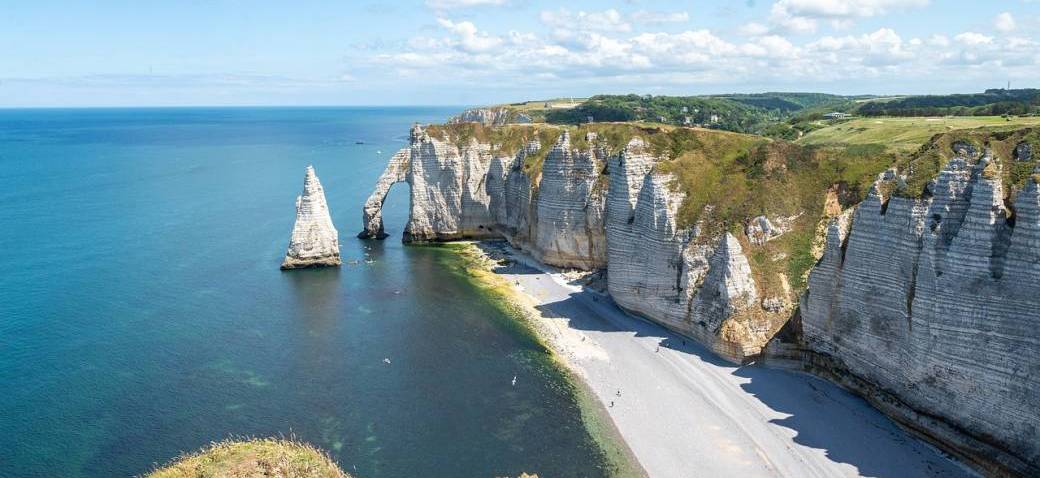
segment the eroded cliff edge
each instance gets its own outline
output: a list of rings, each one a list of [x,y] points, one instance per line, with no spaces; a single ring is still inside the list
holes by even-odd
[[[710,226],[711,204],[698,205],[706,217],[696,222],[682,216],[682,209],[691,207],[677,175],[663,166],[680,158],[667,156],[683,142],[721,148],[733,157],[763,145],[759,138],[729,133],[686,130],[655,131],[619,125],[561,128],[542,125],[493,129],[471,124],[412,128],[410,145],[394,155],[364,208],[362,237],[386,238],[381,217],[381,205],[392,184],[404,182],[410,185],[410,217],[404,233],[405,241],[438,241],[468,238],[504,238],[545,263],[562,267],[607,270],[609,292],[621,307],[696,338],[737,363],[757,354],[784,322],[795,300],[794,294],[774,285],[788,282],[771,278],[758,285],[745,251],[746,243],[731,232]]]
[[[391,185],[402,181],[410,185],[411,211],[404,235],[406,242],[502,237],[549,265],[606,270],[608,291],[618,306],[697,339],[722,356],[737,362],[753,359],[805,368],[857,391],[889,415],[988,472],[1030,475],[1040,474],[1040,342],[1030,333],[1040,327],[1040,198],[1032,153],[1040,139],[1037,131],[950,133],[938,136],[907,160],[882,153],[884,148],[841,151],[799,147],[752,136],[703,130],[612,124],[561,127],[533,125],[487,128],[475,123],[412,128],[410,145],[394,155],[365,207],[363,237],[385,237],[379,209]]]
[[[881,176],[853,215],[836,218],[828,227],[825,253],[814,269],[801,302],[801,317],[791,324],[792,333],[771,343],[767,356],[796,358],[809,370],[828,377],[856,391],[898,420],[990,473],[1040,476],[1040,323],[1040,197],[1036,164],[1031,153],[1040,137],[1035,130],[998,133],[959,133],[935,138],[904,167]],[[920,190],[912,183],[925,180],[930,179]]]

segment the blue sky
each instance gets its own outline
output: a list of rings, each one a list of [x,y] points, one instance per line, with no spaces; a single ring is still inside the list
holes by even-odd
[[[691,94],[768,91],[818,91],[848,94],[935,93],[979,91],[1011,82],[1013,87],[1040,87],[1040,0],[808,0],[658,1],[416,0],[411,2],[211,0],[205,1],[11,0],[0,6],[0,106],[267,105],[342,105],[487,104],[528,99],[608,93]]]

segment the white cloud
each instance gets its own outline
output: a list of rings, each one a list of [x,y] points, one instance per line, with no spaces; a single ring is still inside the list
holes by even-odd
[[[993,21],[994,27],[1001,32],[1010,32],[1016,29],[1016,23],[1014,17],[1008,12],[1002,12],[995,17]]]
[[[590,91],[604,89],[606,84],[640,87],[684,87],[693,83],[709,83],[722,86],[784,82],[794,85],[848,79],[861,82],[884,77],[893,85],[956,76],[961,79],[977,76],[981,79],[997,75],[1012,78],[1029,78],[1040,66],[1040,47],[1024,30],[1016,37],[995,37],[976,32],[964,32],[957,35],[903,36],[893,28],[880,28],[857,35],[826,35],[810,38],[782,35],[775,24],[747,23],[738,30],[741,35],[731,39],[706,29],[680,31],[633,31],[637,20],[613,10],[587,12],[562,10],[540,12],[540,20],[550,27],[549,31],[482,31],[470,21],[437,20],[442,34],[415,36],[396,51],[373,52],[370,57],[379,70],[404,72],[415,78],[451,78],[460,84],[485,85],[507,78],[523,84],[554,88],[560,85],[585,85]],[[796,21],[829,22],[833,19],[798,17]],[[883,8],[895,8],[890,1]]]
[[[764,35],[769,32],[769,28],[761,23],[754,22],[750,22],[742,25],[738,28],[738,33],[745,36],[759,36]]]
[[[993,37],[975,32],[966,32],[956,35],[953,39],[960,43],[971,46],[974,46],[992,43]]]
[[[633,13],[630,16],[633,22],[644,24],[679,23],[689,21],[689,15],[686,11],[674,12],[665,12],[641,10]]]
[[[447,19],[439,18],[437,23],[454,34],[457,38],[457,44],[461,49],[471,52],[483,52],[494,48],[502,43],[502,39],[479,31],[473,23],[468,21],[456,22]]]
[[[425,4],[429,7],[438,10],[444,10],[482,6],[502,6],[507,4],[507,0],[426,0]]]
[[[932,34],[927,41],[927,44],[938,47],[946,47],[950,45],[950,41],[948,37],[944,35],[936,34]]]
[[[785,32],[800,33],[814,33],[817,27],[817,23],[815,19],[807,17],[794,15],[787,10],[782,4],[782,2],[777,2],[772,6],[769,18],[769,22],[778,29]]]
[[[618,10],[610,9],[599,12],[591,12],[579,11],[574,13],[562,8],[554,11],[542,11],[540,17],[543,23],[555,28],[560,29],[584,31],[623,32],[631,31],[631,24],[624,20]]]
[[[777,30],[796,33],[810,33],[816,31],[818,20],[828,20],[834,29],[845,29],[851,27],[856,19],[879,16],[895,11],[911,8],[928,6],[930,0],[778,0],[771,6],[769,21]]]
[[[813,18],[859,18],[883,15],[892,11],[929,5],[929,0],[779,0],[774,5],[774,9],[780,9],[793,16]]]

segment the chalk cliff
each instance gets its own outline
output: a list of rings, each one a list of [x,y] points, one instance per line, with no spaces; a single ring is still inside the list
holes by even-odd
[[[760,310],[759,292],[741,242],[732,233],[704,232],[698,227],[680,226],[677,216],[685,194],[675,188],[673,175],[654,171],[661,159],[638,137],[617,148],[591,130],[574,139],[570,130],[550,128],[549,135],[516,144],[516,150],[505,150],[499,142],[509,138],[488,138],[483,143],[473,135],[432,134],[418,125],[412,129],[410,145],[393,156],[363,210],[363,238],[386,238],[379,209],[393,183],[404,182],[410,186],[410,216],[404,232],[405,241],[438,241],[471,238],[504,238],[547,264],[570,268],[607,270],[609,292],[621,307],[697,338],[727,358],[738,362],[758,353],[782,323],[781,316]]]
[[[449,123],[458,123],[475,122],[487,126],[500,126],[508,124],[524,124],[532,122],[531,118],[526,114],[501,107],[495,108],[476,108],[467,110],[449,119]]]
[[[893,417],[991,473],[1040,476],[1040,340],[1035,332],[1040,329],[1040,196],[1035,175],[1027,176],[1034,164],[1010,162],[1012,149],[1017,160],[1027,148],[1019,140],[1026,134],[1020,133],[978,147],[956,142],[947,151],[951,156],[921,198],[905,197],[897,193],[904,179],[892,171],[881,177],[852,216],[835,219],[828,228],[825,253],[811,274],[801,305],[800,356],[808,369],[822,374],[858,392]]]
[[[341,264],[337,230],[333,225],[322,186],[312,166],[308,166],[306,170],[303,193],[296,199],[296,218],[287,252],[281,267],[283,269],[291,269],[324,266],[337,266]]]
[[[412,128],[410,145],[393,156],[364,208],[362,237],[386,238],[379,210],[390,186],[401,181],[410,185],[411,209],[404,240],[423,241],[502,237],[549,265],[585,269],[606,269],[608,291],[618,306],[694,338],[731,361],[754,359],[807,369],[858,392],[890,416],[989,473],[1040,476],[1040,308],[1040,170],[1033,156],[1039,132],[970,133],[963,142],[953,133],[939,136],[910,159],[876,175],[868,171],[860,197],[850,177],[825,175],[835,158],[780,142],[754,143],[737,134],[680,130],[667,133],[614,126],[563,128],[541,125],[490,129]],[[837,157],[863,170],[888,168],[856,157]],[[777,204],[799,196],[790,208]]]

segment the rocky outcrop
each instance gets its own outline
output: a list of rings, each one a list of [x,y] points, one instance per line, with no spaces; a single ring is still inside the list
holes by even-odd
[[[670,175],[654,173],[653,167],[657,160],[640,139],[634,139],[611,163],[610,187],[607,201],[608,289],[615,302],[624,309],[658,322],[698,340],[726,358],[738,361],[758,353],[771,336],[749,328],[746,314],[753,309],[758,295],[748,261],[738,240],[730,232],[718,237],[702,236],[700,226],[683,229],[678,226],[677,213],[684,196],[669,186],[673,179]]]
[[[449,119],[449,124],[454,124],[472,122],[479,123],[485,126],[500,126],[508,124],[527,124],[532,122],[531,118],[526,114],[514,111],[507,108],[500,107],[498,108],[478,108],[466,110],[459,114]]]
[[[990,472],[1040,476],[1040,343],[1035,332],[1040,326],[1040,195],[1035,180],[1029,179],[1015,200],[1013,222],[1009,220],[999,166],[987,153],[978,159],[975,149],[954,144],[958,156],[950,160],[930,186],[930,197],[915,199],[883,195],[893,178],[879,180],[855,213],[850,228],[843,217],[830,224],[824,255],[813,271],[801,305],[804,358],[809,368],[858,391],[891,416]]]
[[[859,206],[850,207],[851,185],[839,182],[820,194],[823,221],[797,215],[763,215],[764,209],[727,224],[697,223],[686,226],[678,218],[687,201],[674,163],[658,157],[639,135],[612,150],[593,133],[579,137],[562,131],[554,142],[531,141],[507,152],[496,140],[431,135],[416,126],[409,147],[395,154],[365,207],[363,237],[385,237],[379,209],[391,185],[405,181],[411,189],[411,211],[404,235],[406,242],[501,236],[550,265],[586,269],[606,268],[607,290],[619,307],[694,338],[729,360],[741,362],[756,356],[768,363],[805,368],[854,390],[901,423],[990,473],[1040,476],[1040,343],[1034,331],[1040,329],[1040,190],[1032,144],[1024,134],[1002,133],[999,159],[977,140],[932,139],[954,155],[937,174],[912,176],[914,170],[935,171],[937,157],[922,149],[920,160],[901,173],[894,169],[882,173]],[[789,251],[776,246],[792,239],[813,243],[800,252],[807,263],[818,257],[799,305],[788,281],[806,277],[800,272],[779,271]],[[926,194],[919,198],[907,193],[927,182]],[[715,218],[710,199],[699,218]]]
[[[546,150],[535,140],[510,153],[472,139],[456,144],[457,137],[433,137],[421,127],[413,127],[410,145],[393,156],[364,209],[362,238],[385,238],[380,209],[389,188],[398,181],[410,184],[410,218],[403,235],[406,242],[502,237],[545,263],[561,267],[584,269],[607,268],[608,290],[621,307],[697,338],[730,360],[739,361],[758,353],[779,324],[760,320],[759,293],[739,240],[731,234],[702,235],[699,228],[680,228],[676,217],[684,195],[673,188],[671,175],[653,172],[659,160],[640,139],[634,139],[622,151],[611,153],[593,132],[581,138],[579,148],[566,130]],[[531,168],[542,157],[541,168]]]
[[[337,230],[333,225],[322,186],[312,166],[307,166],[303,192],[296,200],[296,218],[287,252],[281,267],[283,269],[291,269],[324,266],[337,266],[341,264]]]

